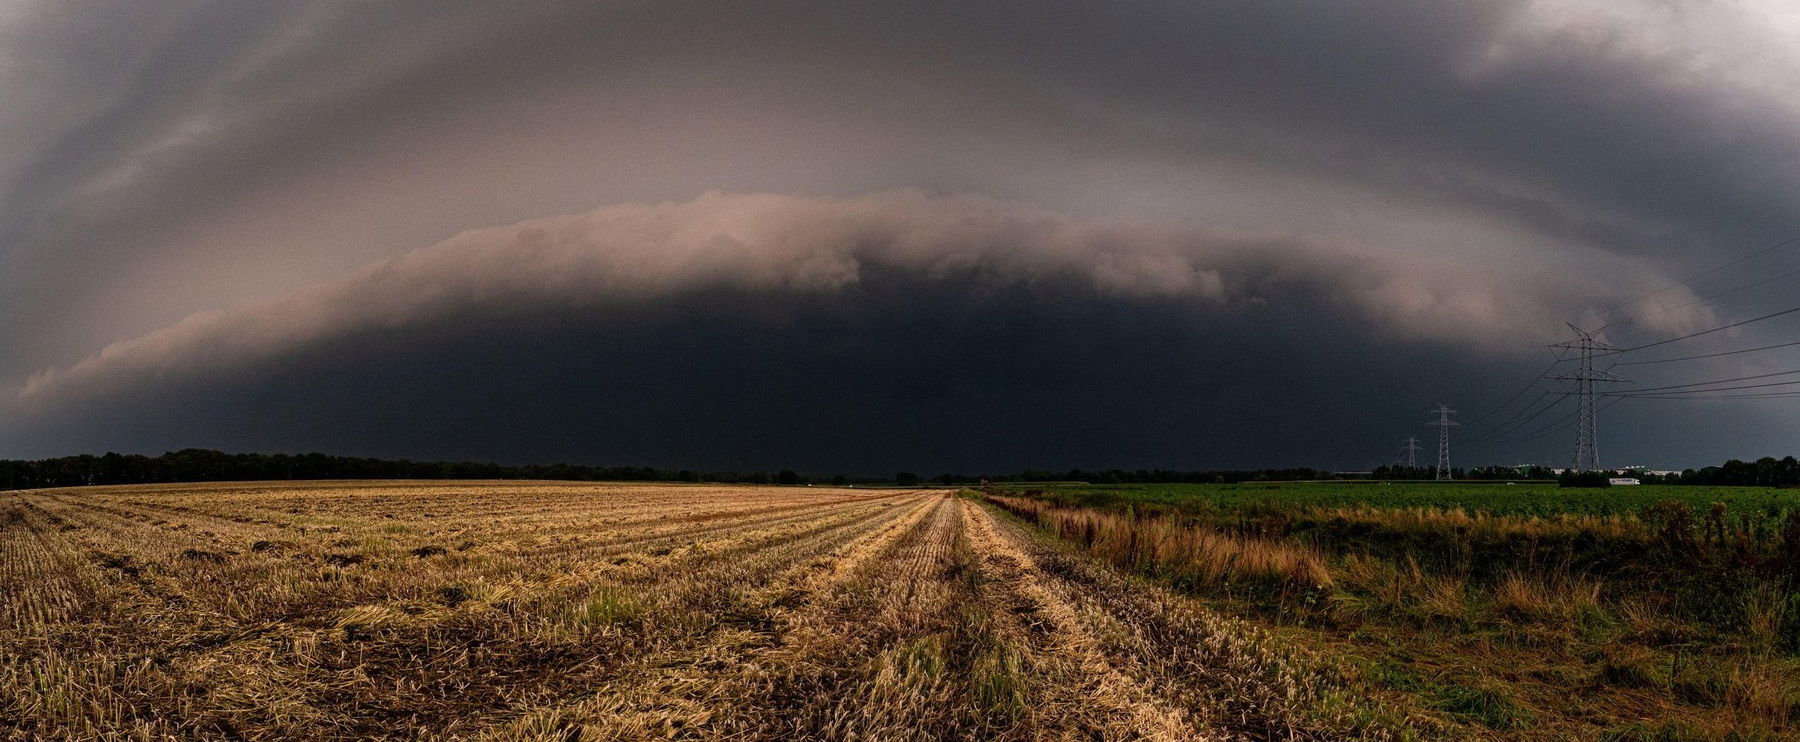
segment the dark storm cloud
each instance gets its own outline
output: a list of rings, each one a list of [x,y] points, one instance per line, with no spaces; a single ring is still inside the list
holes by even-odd
[[[788,196],[708,194],[691,202],[612,206],[587,213],[472,231],[361,270],[348,278],[305,288],[276,301],[196,314],[159,331],[116,343],[69,367],[45,370],[28,378],[17,396],[29,408],[181,374],[210,374],[374,329],[421,326],[446,317],[479,316],[543,309],[579,310],[603,302],[628,313],[632,304],[708,288],[778,294],[836,293],[860,283],[868,270],[928,279],[962,279],[999,287],[1075,281],[1095,296],[1145,301],[1183,299],[1230,303],[1302,303],[1306,309],[1355,314],[1397,337],[1494,337],[1549,302],[1541,290],[1504,292],[1436,289],[1396,266],[1299,246],[1256,242],[1150,225],[1083,223],[1054,212],[974,197],[935,197],[918,191],[896,191],[848,199],[807,199]]]
[[[1331,359],[1345,383],[1313,380],[1263,390],[1365,421],[1380,400],[1402,410],[1430,403],[1373,380],[1403,378],[1420,394],[1503,398],[1526,347],[1659,283],[1800,228],[1792,203],[1800,161],[1794,21],[1781,6],[1495,2],[1013,4],[427,4],[194,2],[148,7],[42,3],[0,13],[0,343],[0,377],[39,422],[86,405],[136,410],[131,395],[193,401],[163,386],[242,387],[248,399],[338,388],[307,371],[359,348],[393,369],[418,367],[425,355],[475,376],[505,375],[499,361],[456,363],[470,345],[447,340],[414,356],[374,352],[349,340],[399,328],[451,328],[450,318],[532,317],[568,338],[608,336],[589,321],[601,305],[618,321],[705,291],[742,292],[752,304],[838,302],[871,290],[871,274],[1020,288],[1047,276],[1088,292],[1007,307],[1022,316],[1068,305],[1157,316],[1213,311],[1204,327],[1173,322],[1183,345],[1238,344],[1207,359],[1292,358],[1338,342],[1372,351]],[[810,242],[766,234],[689,249],[692,262],[657,264],[685,239],[675,226],[642,240],[590,228],[562,247],[531,244],[521,219],[578,224],[599,214],[661,208],[702,234],[731,235],[736,223],[702,211],[735,198],[811,230]],[[878,227],[971,207],[1003,224],[904,243]],[[1652,334],[1700,326],[1753,305],[1702,303],[1656,316],[1629,332]],[[1300,340],[1229,326],[1252,310],[1314,317],[1319,338]],[[100,446],[99,423],[68,423],[8,437],[36,448]],[[929,261],[964,251],[982,255],[987,274],[942,273]],[[215,445],[272,441],[271,432],[216,421]],[[999,198],[923,198],[895,208],[891,189],[913,187]],[[367,425],[346,445],[379,448],[404,431]],[[183,445],[191,434],[149,427],[131,446]],[[1112,363],[1142,370],[1168,360],[1125,346]],[[1092,394],[1125,396],[1127,377],[1099,375]],[[535,403],[517,396],[518,413],[487,416],[525,424]],[[956,300],[883,305],[902,316]],[[712,189],[777,196],[691,198]],[[1389,367],[1428,346],[1432,361]],[[1673,306],[1694,296],[1680,289],[1657,298]],[[1342,440],[1318,450],[1365,450]],[[1008,233],[1007,218],[1038,226]]]
[[[140,449],[174,438],[198,445],[273,450],[352,450],[374,455],[542,461],[630,461],[671,467],[776,468],[885,474],[895,469],[983,471],[1035,466],[1271,465],[1298,461],[1328,467],[1343,438],[1388,412],[1387,401],[1362,395],[1325,401],[1315,390],[1348,386],[1388,389],[1383,376],[1428,359],[1433,343],[1389,340],[1384,353],[1371,359],[1365,343],[1381,330],[1353,312],[1321,315],[1315,308],[1336,305],[1332,285],[1285,284],[1282,302],[1228,302],[1193,294],[1146,300],[1101,289],[1083,275],[1039,275],[1033,280],[997,281],[974,270],[940,276],[869,262],[858,281],[832,291],[773,291],[712,287],[641,298],[599,297],[578,311],[548,307],[431,317],[401,327],[372,326],[318,340],[278,357],[245,361],[228,373],[158,379],[134,389],[79,397],[34,422],[33,443]],[[1321,421],[1292,431],[1267,425],[1269,418]]]

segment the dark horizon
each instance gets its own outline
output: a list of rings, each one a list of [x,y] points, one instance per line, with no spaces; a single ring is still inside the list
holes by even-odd
[[[807,484],[938,484],[1084,482],[1099,484],[1230,483],[1265,481],[1433,481],[1439,474],[1430,466],[1380,465],[1364,472],[1303,467],[1197,470],[1094,468],[1033,468],[1004,472],[935,472],[905,468],[890,473],[806,471],[774,466],[732,470],[573,463],[569,462],[419,461],[334,455],[321,452],[294,453],[227,452],[205,449],[185,449],[153,455],[112,452],[23,460],[0,459],[0,490],[123,484],[280,481],[381,480],[478,480],[614,482],[623,481],[802,485]],[[1783,487],[1800,485],[1800,461],[1792,455],[1728,461],[1665,475],[1653,468],[1643,473],[1656,482],[1684,484],[1757,484]],[[1554,481],[1566,471],[1556,466],[1452,466],[1450,481]]]

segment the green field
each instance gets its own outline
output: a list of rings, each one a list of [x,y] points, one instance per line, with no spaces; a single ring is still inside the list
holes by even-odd
[[[1679,485],[1562,488],[1553,483],[1455,482],[1378,482],[1100,485],[1052,483],[988,487],[987,501],[1081,551],[1201,599],[1216,610],[1257,623],[1340,662],[1344,676],[1399,705],[1430,709],[1450,723],[1449,738],[1673,740],[1800,739],[1800,489]]]
[[[1358,482],[1263,482],[1232,484],[1117,484],[1101,485],[1060,483],[1017,486],[1021,489],[1039,490],[1055,500],[1072,505],[1111,507],[1133,502],[1187,508],[1208,507],[1230,510],[1259,505],[1342,507],[1360,505],[1388,508],[1435,507],[1489,512],[1496,515],[1613,514],[1636,513],[1651,505],[1670,500],[1685,502],[1697,510],[1708,509],[1713,502],[1724,502],[1732,513],[1772,513],[1800,506],[1800,489],[1706,486],[1650,485],[1597,488],[1562,488],[1551,482],[1492,483]]]

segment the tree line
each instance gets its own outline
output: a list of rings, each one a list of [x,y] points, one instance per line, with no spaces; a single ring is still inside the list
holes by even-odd
[[[227,453],[202,449],[187,449],[154,456],[112,453],[31,460],[0,460],[0,490],[96,485],[224,481],[346,479],[536,479],[540,480],[713,482],[772,484],[803,484],[809,481],[792,470],[745,472],[703,472],[627,466],[545,465],[509,465],[475,462],[423,462],[329,455],[320,453],[298,454]],[[836,484],[850,483],[845,477],[827,479]]]
[[[1634,470],[1607,470],[1588,472],[1559,471],[1539,466],[1515,467],[1491,467],[1452,471],[1452,479],[1555,480],[1566,485],[1587,486],[1604,483],[1609,477],[1622,476],[1636,478],[1643,484],[1660,484],[1714,486],[1800,487],[1800,460],[1790,455],[1780,459],[1765,457],[1748,462],[1734,458],[1721,465],[1687,469],[1677,473],[1659,473]],[[1376,468],[1369,476],[1380,479],[1431,479],[1435,470],[1423,467],[1386,466]]]
[[[1752,462],[1733,459],[1720,466],[1684,470],[1680,475],[1664,478],[1669,483],[1703,485],[1790,487],[1800,486],[1800,461],[1791,455],[1779,459],[1764,457]]]
[[[929,477],[902,471],[890,477],[855,477],[843,475],[804,475],[791,470],[740,472],[709,472],[626,466],[598,466],[567,464],[519,465],[473,462],[417,462],[408,460],[336,456],[319,453],[297,454],[226,453],[207,449],[187,449],[154,456],[112,453],[29,460],[0,460],[0,490],[96,485],[223,481],[346,479],[483,479],[702,482],[799,485],[804,484],[963,484],[1058,481],[1109,484],[1210,483],[1344,479],[1433,480],[1436,471],[1429,467],[1382,466],[1366,473],[1337,473],[1309,468],[1238,470],[1106,469],[1028,470],[1012,474],[970,475],[947,473]],[[1766,457],[1750,462],[1738,460],[1668,475],[1624,472],[1648,484],[1718,485],[1787,487],[1800,486],[1800,460],[1790,456],[1780,459]],[[1544,466],[1456,468],[1450,472],[1453,480],[1558,480],[1558,473]]]
[[[338,456],[319,453],[295,454],[230,453],[204,449],[185,449],[154,456],[112,453],[29,460],[0,460],[0,490],[100,485],[224,481],[356,479],[508,479],[531,480],[702,482],[798,485],[805,484],[895,484],[899,486],[1061,481],[1107,484],[1136,483],[1227,483],[1339,478],[1327,471],[1308,468],[1229,470],[1106,469],[1030,470],[1004,475],[946,473],[930,476],[903,471],[890,476],[802,475],[793,470],[734,472],[659,469],[653,467],[577,465],[573,464],[519,465],[473,462],[434,462]]]

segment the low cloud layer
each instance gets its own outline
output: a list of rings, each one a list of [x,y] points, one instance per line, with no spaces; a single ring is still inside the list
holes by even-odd
[[[17,393],[28,404],[101,393],[180,375],[220,374],[370,330],[402,329],[462,317],[503,315],[547,310],[631,312],[635,304],[698,291],[832,293],[860,283],[871,273],[930,281],[971,281],[988,287],[1073,285],[1094,298],[1126,301],[1237,304],[1306,302],[1309,310],[1356,315],[1338,321],[1367,323],[1391,339],[1427,339],[1470,348],[1541,328],[1554,317],[1556,284],[1511,283],[1504,291],[1469,289],[1418,267],[1322,251],[1313,247],[1154,225],[1085,223],[1055,212],[978,197],[941,197],[913,190],[842,199],[710,193],[689,202],[611,206],[580,214],[471,231],[274,301],[196,314],[165,328],[111,345],[74,365],[34,373]]]

